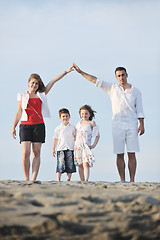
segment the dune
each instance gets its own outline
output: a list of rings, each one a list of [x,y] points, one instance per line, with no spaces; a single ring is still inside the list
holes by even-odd
[[[160,240],[160,183],[145,182],[139,183],[103,182],[58,182],[54,181],[44,182],[31,182],[7,180],[2,180],[0,184],[0,239],[5,240],[17,239],[20,240],[40,240],[44,239],[63,240],[143,240]]]

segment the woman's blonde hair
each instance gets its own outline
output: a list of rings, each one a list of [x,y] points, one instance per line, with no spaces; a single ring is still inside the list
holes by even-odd
[[[41,93],[45,91],[45,86],[41,78],[38,74],[34,73],[35,74],[31,74],[28,81],[28,82],[32,81],[30,80],[33,79],[33,78],[37,80],[39,84],[39,89],[38,87],[37,92],[40,92]]]

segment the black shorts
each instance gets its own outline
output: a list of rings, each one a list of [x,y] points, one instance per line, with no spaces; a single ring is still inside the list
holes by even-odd
[[[32,125],[22,124],[21,123],[19,133],[20,139],[20,143],[24,141],[39,142],[44,143],[45,141],[45,127],[44,123],[40,124],[36,124]]]

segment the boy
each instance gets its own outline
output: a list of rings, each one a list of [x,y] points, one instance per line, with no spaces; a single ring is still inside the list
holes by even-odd
[[[60,181],[62,173],[66,172],[67,174],[67,181],[70,181],[71,179],[72,173],[76,172],[76,168],[74,162],[74,146],[75,130],[74,126],[70,125],[69,122],[70,118],[70,114],[68,109],[66,109],[64,108],[59,110],[59,117],[62,122],[59,126],[57,126],[54,132],[53,144],[53,148],[52,153],[55,158],[56,153],[55,149],[57,145],[57,167],[56,171],[57,175],[57,181]]]

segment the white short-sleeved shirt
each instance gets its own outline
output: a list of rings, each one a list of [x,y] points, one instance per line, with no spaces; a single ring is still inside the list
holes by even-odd
[[[74,150],[74,145],[75,131],[75,127],[70,124],[69,123],[66,127],[65,125],[61,123],[59,126],[57,126],[54,132],[54,138],[58,139],[57,147],[57,151],[66,150]]]
[[[138,118],[144,118],[143,108],[142,104],[142,100],[140,91],[136,88],[132,86],[132,87],[133,88],[124,90],[119,84],[114,83],[110,83],[97,79],[96,83],[96,87],[102,88],[105,92],[109,94],[112,104],[112,113],[113,111],[112,124],[113,128],[117,128],[117,127],[125,129],[133,129],[137,128],[138,124]]]

